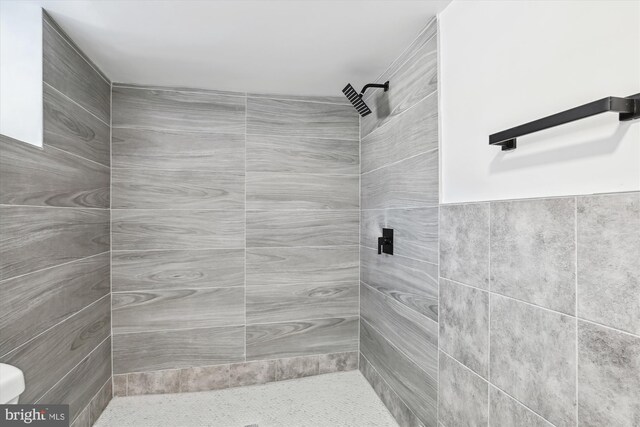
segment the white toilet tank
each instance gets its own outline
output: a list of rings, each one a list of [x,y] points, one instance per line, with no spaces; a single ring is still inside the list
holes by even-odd
[[[23,372],[16,367],[9,365],[0,363],[0,404],[17,404],[20,394],[24,391],[25,387]]]

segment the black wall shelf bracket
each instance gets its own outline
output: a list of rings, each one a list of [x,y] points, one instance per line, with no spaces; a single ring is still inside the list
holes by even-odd
[[[615,97],[608,97],[595,101],[515,127],[490,135],[489,140],[490,145],[502,146],[502,151],[507,151],[516,149],[517,145],[517,138],[529,134],[585,118],[607,112],[614,112],[619,113],[619,121],[628,121],[640,118],[640,93],[625,98]]]

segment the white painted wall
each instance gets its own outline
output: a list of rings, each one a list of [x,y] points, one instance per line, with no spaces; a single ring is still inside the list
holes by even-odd
[[[440,69],[442,196],[442,203],[640,190],[640,120],[620,123],[616,114],[609,113],[520,138],[516,151],[501,152],[499,147],[490,147],[487,140],[490,134],[607,96],[628,96],[640,92],[640,1],[464,1],[456,0],[440,14]]]
[[[0,4],[0,133],[33,145],[42,146],[43,140],[43,115],[42,46],[42,12],[40,6],[31,2],[11,1],[2,0]]]

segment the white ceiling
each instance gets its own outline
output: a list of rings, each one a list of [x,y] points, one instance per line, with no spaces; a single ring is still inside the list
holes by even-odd
[[[378,77],[415,37],[431,17],[446,7],[450,0],[396,1],[233,0],[218,1],[168,0],[37,0],[72,38],[114,82],[203,88],[223,90],[304,95],[338,95],[348,81],[358,87]]]

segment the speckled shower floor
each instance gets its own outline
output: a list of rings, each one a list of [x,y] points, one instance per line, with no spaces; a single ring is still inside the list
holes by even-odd
[[[124,397],[117,397],[112,400],[95,425],[97,427],[239,427],[255,424],[261,427],[359,427],[398,426],[390,414],[359,371],[343,372],[261,385],[205,392]]]

